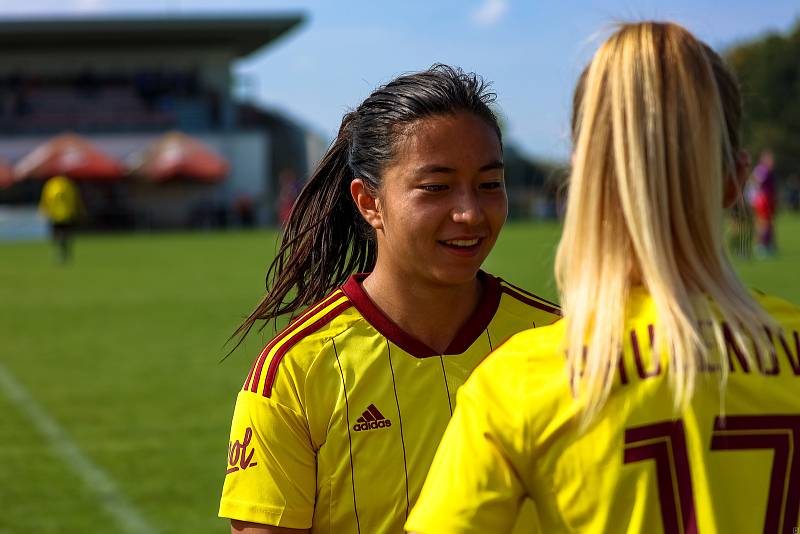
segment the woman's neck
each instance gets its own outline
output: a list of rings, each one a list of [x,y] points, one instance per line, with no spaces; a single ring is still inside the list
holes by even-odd
[[[432,283],[409,283],[406,277],[388,274],[383,270],[377,269],[363,281],[363,288],[378,308],[390,319],[408,334],[440,353],[443,354],[479,304],[483,290],[480,281],[476,278],[464,284],[450,285]]]

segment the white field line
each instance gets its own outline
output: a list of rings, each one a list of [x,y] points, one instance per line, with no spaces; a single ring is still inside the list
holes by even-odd
[[[122,532],[133,534],[151,534],[157,532],[126,499],[112,479],[98,466],[93,463],[73,442],[67,434],[58,424],[35,400],[0,362],[0,389],[30,421],[36,429],[46,440],[54,455],[61,459],[83,482],[87,489],[95,495],[99,504],[116,522]]]

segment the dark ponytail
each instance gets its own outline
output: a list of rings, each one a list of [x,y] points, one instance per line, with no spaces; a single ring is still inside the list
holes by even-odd
[[[292,313],[317,301],[343,283],[353,272],[370,271],[374,266],[377,252],[374,231],[360,215],[350,195],[350,185],[353,179],[361,178],[372,194],[379,194],[383,169],[392,161],[396,140],[402,133],[402,126],[426,117],[465,111],[473,113],[485,120],[501,138],[497,119],[489,107],[495,96],[479,76],[444,65],[438,64],[425,71],[400,77],[374,91],[356,110],[346,114],[336,138],[301,192],[292,209],[279,250],[267,273],[267,293],[257,307],[237,329],[231,337],[240,336],[239,344],[258,321],[269,322],[286,313]]]

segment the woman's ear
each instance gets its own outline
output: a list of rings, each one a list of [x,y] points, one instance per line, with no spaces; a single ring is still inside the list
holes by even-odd
[[[734,205],[741,196],[748,178],[751,164],[751,159],[749,154],[746,150],[741,150],[736,154],[735,169],[731,176],[726,181],[724,193],[724,207],[728,208]]]
[[[350,188],[351,196],[358,210],[369,225],[377,231],[383,229],[382,211],[381,206],[380,199],[372,195],[369,189],[361,178],[356,178],[351,181]]]

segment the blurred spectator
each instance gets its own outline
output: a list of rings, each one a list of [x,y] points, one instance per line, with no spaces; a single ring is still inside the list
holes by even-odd
[[[762,153],[758,164],[753,171],[752,178],[753,185],[750,199],[754,214],[758,239],[757,253],[762,257],[774,255],[776,251],[774,220],[777,208],[777,200],[774,170],[774,158],[771,151],[765,149]]]
[[[284,169],[279,176],[278,215],[278,220],[281,227],[284,228],[289,219],[293,205],[299,194],[301,188],[295,173],[290,169]]]
[[[247,193],[241,193],[236,198],[234,204],[234,210],[238,218],[240,225],[243,227],[252,228],[255,224],[255,208],[253,199],[251,195]]]
[[[40,210],[49,221],[51,228],[51,235],[56,248],[58,261],[63,264],[70,260],[72,251],[72,236],[75,224],[82,210],[82,204],[76,187],[66,176],[55,176],[48,180],[43,189],[39,205]]]

